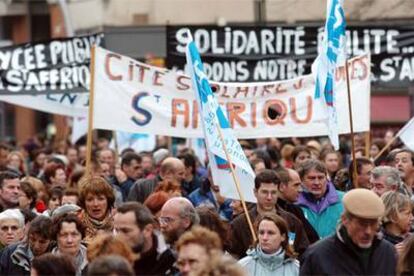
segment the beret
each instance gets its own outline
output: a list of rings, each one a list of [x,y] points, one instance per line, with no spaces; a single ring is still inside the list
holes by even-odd
[[[357,188],[350,191],[345,194],[343,198],[343,204],[346,211],[355,216],[360,218],[367,219],[377,219],[383,216],[385,207],[380,197],[379,197],[373,192],[369,190],[361,188]]]

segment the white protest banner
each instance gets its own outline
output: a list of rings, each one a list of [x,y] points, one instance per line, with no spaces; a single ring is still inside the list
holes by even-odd
[[[8,103],[17,105],[44,112],[61,115],[73,117],[88,117],[89,93],[65,93],[63,94],[23,95],[3,96],[0,95],[0,100]]]
[[[168,70],[147,65],[113,52],[96,47],[94,126],[101,129],[117,130],[192,138],[203,137],[197,106],[189,77]],[[316,112],[313,96],[314,92],[314,80],[311,74],[291,80],[265,83],[232,83],[228,84],[218,83],[211,83],[220,103],[227,111],[229,120],[237,138],[286,137],[302,137],[327,135],[328,131],[324,122],[315,122],[313,117]],[[350,60],[349,63],[354,114],[357,114],[354,124],[355,132],[369,131],[370,121],[370,60],[368,54]],[[349,133],[348,102],[344,69],[340,68],[336,72],[337,86],[338,133]]]
[[[89,100],[89,77],[90,50],[93,44],[100,45],[104,44],[104,35],[101,33],[85,36],[57,39],[34,43],[28,43],[0,48],[0,101],[54,114],[79,117],[87,117]]]

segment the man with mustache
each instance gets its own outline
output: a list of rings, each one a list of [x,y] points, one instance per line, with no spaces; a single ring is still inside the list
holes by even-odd
[[[344,211],[341,217],[341,223],[337,229],[336,233],[312,246],[304,253],[302,263],[301,261],[300,275],[395,275],[397,256],[393,245],[385,240],[381,239],[377,233],[380,223],[380,219],[384,214],[385,207],[381,199],[373,192],[369,190],[360,188],[351,190],[343,196]]]

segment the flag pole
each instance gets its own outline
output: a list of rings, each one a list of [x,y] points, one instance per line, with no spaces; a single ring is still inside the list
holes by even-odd
[[[345,63],[346,82],[347,84],[348,104],[349,114],[351,137],[352,156],[353,164],[353,173],[352,178],[354,185],[355,188],[359,188],[359,185],[357,179],[357,165],[355,153],[355,149],[354,134],[353,125],[352,106],[351,95],[350,84],[349,73],[348,60],[346,60]]]
[[[95,55],[96,47],[94,44],[91,51],[90,72],[91,75],[90,80],[89,105],[89,109],[88,116],[89,118],[88,123],[87,142],[86,165],[86,175],[90,176],[92,174],[91,169],[92,151],[93,129],[93,124],[94,102],[94,90],[95,68]]]
[[[366,158],[369,158],[370,152],[370,132],[368,131],[366,132],[365,133],[365,154]]]
[[[400,135],[395,135],[392,140],[389,141],[381,150],[375,157],[374,159],[374,163],[390,146],[396,141],[396,140],[399,136]]]
[[[257,242],[257,236],[252,223],[243,195],[241,191],[240,184],[240,182],[234,170],[230,156],[227,150],[227,148],[222,134],[221,129],[217,122],[215,124],[218,131],[219,136],[228,162],[229,163],[232,177],[236,185],[237,191],[239,195],[242,206],[244,210],[247,221],[253,238],[253,242]]]

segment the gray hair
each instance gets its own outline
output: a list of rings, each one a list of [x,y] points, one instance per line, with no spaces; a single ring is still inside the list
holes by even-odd
[[[23,228],[25,223],[24,217],[20,210],[18,209],[8,209],[0,213],[0,223],[5,220],[13,219],[17,221],[18,223],[20,228]]]
[[[386,176],[385,181],[385,185],[389,187],[389,186],[396,185],[399,189],[403,184],[400,176],[400,172],[395,168],[388,166],[379,166],[374,168],[371,172],[373,179],[377,179],[383,176]]]
[[[301,180],[303,180],[304,176],[308,174],[310,170],[315,170],[326,175],[327,174],[327,170],[326,167],[321,161],[313,159],[308,159],[299,165],[297,171],[300,176]]]

